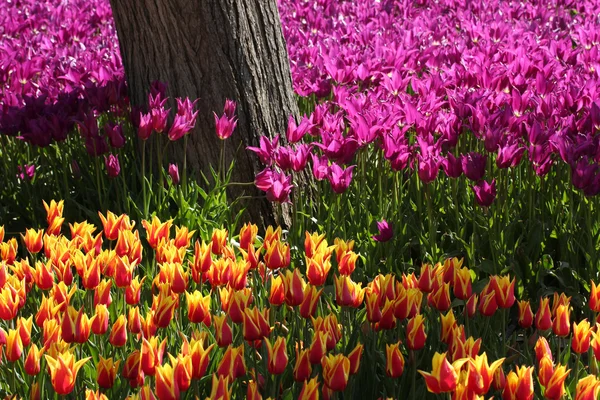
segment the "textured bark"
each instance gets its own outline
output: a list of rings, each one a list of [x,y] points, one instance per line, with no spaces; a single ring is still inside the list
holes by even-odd
[[[226,141],[226,164],[235,158],[236,167],[231,180],[239,182],[253,181],[254,175],[261,167],[256,157],[245,150],[246,145],[258,145],[258,135],[284,132],[288,115],[298,115],[296,100],[293,93],[287,52],[282,33],[279,15],[275,0],[111,0],[112,7],[132,103],[138,105],[145,104],[150,83],[155,80],[168,82],[168,96],[198,98],[199,113],[195,131],[190,136],[187,152],[189,170],[208,173],[210,164],[217,167],[220,154],[221,142],[215,134],[212,112],[221,113],[226,97],[238,102],[238,126],[232,137]],[[253,221],[263,226],[273,222],[274,208],[268,201],[261,199],[248,204],[247,209]],[[175,145],[175,154],[182,158],[183,144],[183,139]],[[245,188],[246,194],[261,196],[259,190]]]

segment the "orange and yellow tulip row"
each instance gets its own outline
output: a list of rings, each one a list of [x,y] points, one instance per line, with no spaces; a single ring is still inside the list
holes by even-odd
[[[475,294],[474,273],[456,258],[421,266],[420,273],[380,275],[358,282],[353,279],[360,254],[354,251],[354,242],[337,239],[331,245],[323,234],[306,234],[303,254],[292,258],[292,247],[282,239],[282,228],[270,228],[259,238],[257,226],[245,224],[233,241],[226,229],[215,230],[209,240],[194,239],[195,232],[155,218],[141,222],[142,232],[126,215],[100,214],[101,229],[87,222],[64,225],[63,202],[44,203],[47,213],[46,229],[28,229],[19,237],[6,238],[0,226],[0,329],[2,391],[21,398],[41,399],[57,394],[94,399],[123,397],[162,400],[207,396],[211,399],[284,397],[285,393],[301,399],[332,398],[343,392],[346,399],[361,394],[363,380],[379,374],[379,381],[392,383],[377,387],[374,396],[404,398],[396,386],[410,369],[413,373],[407,389],[413,394],[426,388],[429,395],[449,394],[453,399],[477,399],[497,395],[505,400],[534,398],[536,393],[548,399],[561,399],[566,393],[566,382],[573,381],[572,399],[596,399],[600,388],[596,360],[600,358],[600,329],[586,319],[572,323],[570,300],[565,294],[540,299],[535,315],[528,300],[515,301],[515,278],[500,276],[485,277],[485,287]],[[517,332],[508,338],[506,327],[498,334],[481,329],[499,318],[505,323],[509,308],[518,313]],[[591,312],[600,312],[600,289],[592,282],[588,306]],[[575,361],[568,365],[567,351]],[[493,353],[500,355],[491,361],[488,357]]]

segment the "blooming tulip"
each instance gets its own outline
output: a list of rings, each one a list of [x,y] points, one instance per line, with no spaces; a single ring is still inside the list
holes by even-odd
[[[322,369],[322,375],[326,386],[333,391],[344,391],[348,382],[350,370],[350,360],[342,354],[330,355],[323,357],[321,361]]]
[[[465,359],[457,360],[452,364],[449,363],[446,358],[446,353],[435,353],[432,362],[433,368],[431,374],[423,371],[418,371],[425,379],[426,384],[429,391],[435,394],[454,391],[456,388],[458,381],[458,372],[463,364],[468,360]]]
[[[57,354],[56,358],[46,355],[45,357],[51,376],[51,382],[55,392],[61,395],[66,395],[72,392],[74,388],[77,374],[80,369],[91,357],[85,358],[76,362],[74,357],[70,350],[62,353]]]

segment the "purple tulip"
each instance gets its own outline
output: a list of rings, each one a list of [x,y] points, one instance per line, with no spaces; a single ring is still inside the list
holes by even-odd
[[[18,172],[17,177],[23,180],[27,179],[28,181],[32,180],[35,174],[36,166],[33,164],[26,164],[28,165],[21,166],[17,166],[17,168]]]
[[[433,182],[437,177],[440,169],[441,161],[436,157],[432,156],[422,157],[419,153],[418,158],[418,175],[420,180],[426,184]]]
[[[524,146],[523,148],[516,140],[511,143],[508,143],[503,146],[501,144],[498,148],[498,151],[496,160],[496,164],[500,169],[506,168],[513,167],[517,166],[520,162],[525,150]]]
[[[393,229],[392,224],[388,222],[385,219],[377,223],[377,225],[379,232],[379,234],[373,235],[372,238],[374,241],[381,242],[386,242],[392,239],[393,235]]]
[[[143,140],[148,140],[151,135],[153,131],[152,119],[152,115],[149,113],[145,114],[140,114],[139,120],[138,133],[138,137]]]
[[[312,166],[313,176],[319,181],[326,179],[329,173],[329,162],[326,156],[319,157],[315,154],[311,154],[312,162]]]
[[[246,149],[254,152],[258,155],[261,162],[266,165],[270,165],[272,163],[274,155],[279,146],[279,135],[272,139],[272,140],[265,136],[260,136],[260,143],[259,147],[254,147],[250,146]]]
[[[266,168],[260,172],[255,176],[255,180],[254,182],[256,187],[261,190],[266,192],[270,189],[273,183],[273,170],[269,168]]]
[[[110,154],[107,156],[105,156],[105,165],[107,172],[108,176],[113,178],[118,176],[120,172],[120,166],[119,162],[118,157],[117,155]]]
[[[237,120],[228,118],[227,114],[223,114],[220,118],[216,113],[213,113],[214,117],[216,133],[221,140],[225,140],[231,136],[233,132],[237,125]]]
[[[584,189],[590,185],[594,180],[597,174],[599,168],[597,164],[590,164],[588,157],[582,157],[575,164],[571,166],[571,171],[572,183],[575,188],[580,189]]]
[[[481,180],[471,187],[474,193],[477,204],[483,207],[488,207],[492,204],[495,199],[496,195],[496,184],[495,179],[489,184],[486,180]]]
[[[224,113],[227,117],[229,119],[234,119],[236,112],[237,105],[235,101],[228,99],[226,99],[224,107]]]
[[[487,158],[487,156],[476,152],[471,152],[462,156],[462,168],[465,175],[471,180],[477,182],[482,179],[485,174],[485,170]]]
[[[180,178],[178,166],[175,164],[169,164],[168,172],[172,180],[173,184],[178,185],[180,182]]]
[[[332,188],[335,193],[340,194],[346,191],[350,184],[352,180],[352,172],[355,166],[351,166],[347,168],[343,169],[337,164],[333,163],[329,168],[329,172],[327,178],[331,184]]]
[[[291,183],[291,176],[287,176],[282,172],[274,172],[273,174],[272,183],[271,187],[267,190],[266,195],[268,200],[281,203],[289,202],[289,197],[291,190],[294,187]]]
[[[181,115],[177,114],[174,119],[173,123],[167,135],[170,141],[176,141],[183,137],[190,132],[193,127],[190,123],[189,116],[185,115]]]

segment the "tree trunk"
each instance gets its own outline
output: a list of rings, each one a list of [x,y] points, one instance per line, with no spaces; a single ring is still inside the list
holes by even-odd
[[[258,145],[258,135],[285,132],[287,116],[299,114],[293,91],[287,53],[275,0],[110,0],[115,21],[132,104],[139,105],[145,104],[151,81],[158,80],[168,83],[168,96],[199,98],[196,128],[189,138],[187,152],[188,168],[193,171],[202,171],[207,174],[210,165],[218,166],[222,141],[216,137],[212,111],[221,112],[226,98],[237,100],[238,125],[232,137],[225,141],[226,166],[235,158],[235,167],[232,182],[251,182],[261,167],[257,158],[245,150],[246,145]],[[245,189],[246,194],[262,197],[245,205],[253,222],[263,226],[274,222],[274,208],[256,188]],[[173,147],[178,160],[183,160],[183,139]],[[230,195],[237,196],[240,191],[232,191]]]

